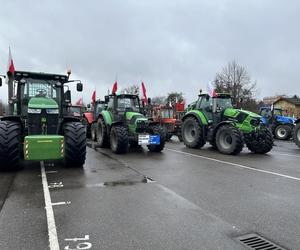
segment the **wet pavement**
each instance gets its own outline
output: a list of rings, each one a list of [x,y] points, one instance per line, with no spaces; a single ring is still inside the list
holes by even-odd
[[[222,155],[207,146],[200,150],[188,149],[176,139],[166,144],[165,150],[161,153],[152,153],[142,148],[131,149],[127,155],[114,155],[108,149],[88,148],[86,165],[82,169],[64,168],[58,163],[28,163],[18,172],[0,173],[0,249],[49,249],[49,243],[51,249],[125,249],[246,249],[235,237],[250,233],[256,233],[287,249],[300,249],[300,201],[299,197],[300,179],[300,150],[291,142],[277,142],[272,152],[266,155],[255,155],[245,149],[239,156]]]

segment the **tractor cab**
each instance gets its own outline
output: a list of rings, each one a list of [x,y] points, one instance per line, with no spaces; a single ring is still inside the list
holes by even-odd
[[[199,97],[198,101],[196,103],[196,109],[201,110],[204,114],[209,124],[216,124],[220,122],[222,118],[222,116],[224,112],[227,108],[233,108],[231,96],[228,94],[217,94],[216,96],[212,97],[211,97],[207,94],[200,94]]]

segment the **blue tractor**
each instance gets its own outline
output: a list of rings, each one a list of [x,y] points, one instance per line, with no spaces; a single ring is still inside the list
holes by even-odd
[[[284,110],[280,108],[262,107],[260,109],[260,115],[262,116],[261,120],[266,126],[270,128],[275,138],[281,140],[287,140],[291,138],[292,137],[296,119],[292,117],[290,117],[283,115]]]

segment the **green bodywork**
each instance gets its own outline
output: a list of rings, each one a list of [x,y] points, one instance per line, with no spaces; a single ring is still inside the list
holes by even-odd
[[[129,129],[129,130],[131,133],[135,133],[137,125],[137,123],[141,121],[145,121],[145,122],[149,120],[143,115],[139,113],[135,112],[126,112],[126,121],[128,125]],[[137,118],[133,124],[131,121],[133,117],[137,117]]]
[[[101,112],[101,114],[106,124],[108,124],[110,127],[113,121],[112,115],[111,112],[104,110]]]
[[[34,97],[30,99],[28,103],[28,108],[41,109],[58,109],[58,105],[56,101],[50,98],[40,97]]]
[[[59,160],[64,158],[64,136],[56,135],[29,135],[31,136],[26,136],[24,140],[24,156],[25,160]]]
[[[261,116],[255,113],[249,111],[231,108],[226,108],[224,111],[224,119],[230,121],[238,128],[244,133],[249,133],[255,131],[258,127],[257,125],[253,125],[250,123],[253,119],[258,120],[260,120]],[[204,113],[201,111],[194,109],[186,113],[186,116],[191,115],[195,116],[199,120],[200,120],[202,125],[208,125],[208,121]],[[245,119],[241,122],[237,121],[237,117],[242,113],[245,115]]]

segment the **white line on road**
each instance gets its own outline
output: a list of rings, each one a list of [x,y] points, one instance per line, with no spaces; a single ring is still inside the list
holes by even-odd
[[[300,155],[291,154],[279,153],[274,153],[276,152],[273,153],[271,154],[276,156],[277,155],[283,156],[294,157],[300,158]]]
[[[61,202],[51,203],[52,206],[64,205],[68,205],[71,204],[71,201],[66,201],[68,202]]]
[[[48,189],[47,175],[46,177],[44,162],[42,161],[40,162],[41,168],[41,174],[43,187],[45,203],[45,207],[46,211],[48,228],[49,244],[50,250],[58,250],[60,249],[58,241],[57,233],[54,215],[49,188]]]
[[[216,159],[204,156],[193,154],[185,152],[167,148],[164,148],[169,151],[186,155],[194,157],[200,158],[225,164],[241,168],[255,171],[273,175],[281,177],[295,180],[300,181],[300,178],[295,177],[278,173],[270,171],[258,169],[251,167],[245,166],[243,165],[230,162]]]

